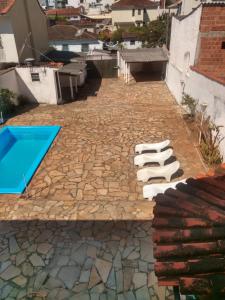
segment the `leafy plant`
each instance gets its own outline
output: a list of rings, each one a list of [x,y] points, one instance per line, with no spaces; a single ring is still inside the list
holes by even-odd
[[[15,97],[15,94],[7,89],[0,89],[0,110],[3,114],[3,116],[7,116],[11,113],[12,113],[15,107],[14,101]]]
[[[220,152],[219,147],[221,143],[224,139],[225,138],[221,136],[220,132],[220,128],[224,127],[223,126],[219,126],[213,123],[210,119],[210,117],[206,117],[208,118],[203,118],[202,122],[200,122],[198,126],[199,126],[201,136],[200,145],[200,150],[202,154],[204,160],[209,166],[221,164],[223,160],[222,154],[221,156]]]
[[[198,101],[189,95],[184,93],[182,100],[182,105],[184,105],[188,107],[190,114],[191,117],[194,118],[195,118],[197,105],[198,103]]]

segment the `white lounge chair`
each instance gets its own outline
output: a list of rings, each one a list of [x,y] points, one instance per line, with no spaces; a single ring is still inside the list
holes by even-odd
[[[161,150],[169,146],[170,142],[170,140],[166,140],[164,141],[159,143],[147,144],[139,144],[135,146],[135,153],[139,153],[140,154],[144,151],[152,151],[161,152]]]
[[[149,167],[142,169],[137,172],[137,178],[139,181],[146,182],[150,179],[153,178],[158,178],[162,177],[166,179],[168,183],[169,181],[170,183],[172,175],[177,172],[180,166],[180,162],[176,161],[166,166],[153,167]]]
[[[137,155],[134,159],[134,164],[137,166],[142,167],[147,163],[159,163],[161,167],[162,166],[164,165],[166,160],[167,160],[172,156],[173,152],[173,150],[172,149],[168,149],[162,152],[156,153],[148,153]]]
[[[167,189],[172,188],[174,189],[179,183],[186,183],[187,178],[183,180],[169,183],[163,183],[155,184],[145,185],[143,188],[143,197],[146,199],[150,199],[152,200],[156,195],[160,193],[164,193]]]

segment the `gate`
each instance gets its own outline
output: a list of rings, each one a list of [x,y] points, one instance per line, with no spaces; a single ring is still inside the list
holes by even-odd
[[[87,77],[90,78],[116,78],[118,77],[117,66],[117,59],[115,58],[111,59],[93,60],[88,60],[86,61],[87,65]]]

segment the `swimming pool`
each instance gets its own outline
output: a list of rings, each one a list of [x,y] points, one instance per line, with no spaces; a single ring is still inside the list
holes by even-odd
[[[19,194],[23,192],[37,169],[58,133],[61,127],[59,126],[5,126],[0,132],[0,194]]]

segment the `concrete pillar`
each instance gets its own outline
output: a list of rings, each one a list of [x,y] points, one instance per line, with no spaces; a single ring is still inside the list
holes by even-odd
[[[77,77],[75,77],[75,90],[77,94],[78,92],[78,88],[77,81]]]
[[[58,94],[60,102],[62,102],[63,98],[62,100],[62,92],[61,88],[60,79],[59,72],[56,72],[56,77],[58,84],[59,92],[59,96]]]
[[[131,76],[130,69],[130,63],[128,63],[128,84],[130,80],[130,74]]]
[[[70,86],[71,95],[71,99],[74,99],[74,95],[73,86],[73,80],[72,76],[69,76]]]

